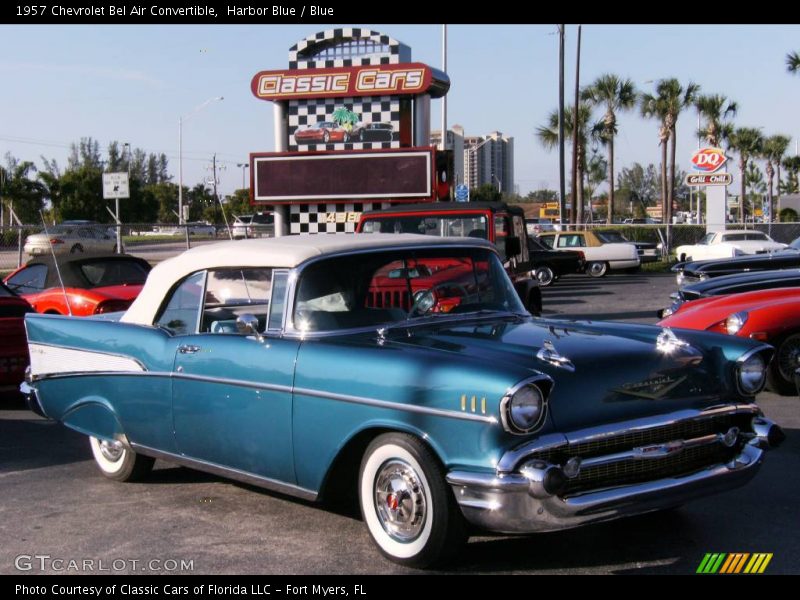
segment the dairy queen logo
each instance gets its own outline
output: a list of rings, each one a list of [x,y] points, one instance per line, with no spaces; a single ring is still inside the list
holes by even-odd
[[[691,160],[694,165],[695,169],[706,172],[712,172],[716,171],[724,165],[727,160],[723,150],[719,148],[703,148],[696,151],[693,155]]]

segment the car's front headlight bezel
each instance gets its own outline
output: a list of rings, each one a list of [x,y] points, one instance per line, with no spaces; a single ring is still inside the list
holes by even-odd
[[[764,354],[768,349],[771,354],[772,347],[766,346],[762,346],[753,349],[743,355],[736,360],[735,379],[737,388],[740,393],[745,396],[755,396],[763,390],[766,384],[767,376],[767,372],[770,354]]]
[[[747,322],[749,315],[747,311],[739,311],[728,316],[724,322],[724,328],[728,335],[737,335]]]
[[[544,375],[525,380],[510,388],[500,401],[500,414],[502,425],[507,432],[517,435],[526,435],[538,431],[546,420],[548,404],[548,397],[553,385],[552,379]],[[525,418],[526,412],[530,412],[530,400],[536,400],[538,407],[534,415],[529,418]]]

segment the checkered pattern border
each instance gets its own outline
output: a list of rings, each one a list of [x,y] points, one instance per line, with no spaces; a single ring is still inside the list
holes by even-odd
[[[399,97],[383,96],[375,97],[308,99],[288,101],[288,112],[289,151],[299,151],[350,150],[399,148],[400,114],[400,101]],[[393,141],[377,141],[324,143],[295,143],[294,132],[301,127],[332,119],[332,115],[336,108],[342,104],[359,115],[364,123],[391,123],[393,127]]]
[[[289,55],[289,69],[331,68],[388,64],[394,64],[410,61],[411,52],[409,47],[387,36],[368,29],[356,28],[341,28],[319,32],[302,40],[290,48]],[[312,60],[318,45],[320,51],[340,43],[349,42],[361,39],[365,39],[388,47],[388,54],[377,54],[361,57],[324,60]],[[311,53],[312,58],[308,58]]]
[[[289,233],[294,234],[341,233],[355,233],[360,213],[389,207],[391,203],[371,202],[363,203],[348,203],[338,204],[334,203],[322,204],[294,204],[289,206],[290,213]],[[329,219],[329,213],[337,213],[338,218]]]

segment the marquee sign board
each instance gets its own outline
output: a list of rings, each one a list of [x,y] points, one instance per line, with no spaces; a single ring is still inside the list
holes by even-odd
[[[299,203],[317,203],[321,201],[370,201],[396,199],[406,201],[431,201],[435,198],[434,171],[435,158],[433,149],[417,149],[408,150],[364,151],[307,153],[271,153],[251,154],[251,186],[254,202],[270,204]]]

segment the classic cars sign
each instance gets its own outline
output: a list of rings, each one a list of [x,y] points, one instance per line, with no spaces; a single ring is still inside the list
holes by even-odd
[[[727,162],[727,158],[721,148],[706,148],[698,149],[693,155],[691,160],[695,169],[709,173],[717,171]]]
[[[404,63],[392,65],[374,65],[354,67],[322,68],[295,70],[262,71],[255,75],[251,82],[252,93],[258,98],[264,100],[285,100],[305,98],[333,98],[387,95],[416,95],[427,93],[434,97],[439,97],[445,94],[449,87],[449,80],[446,75],[438,76],[431,67],[420,63]]]

